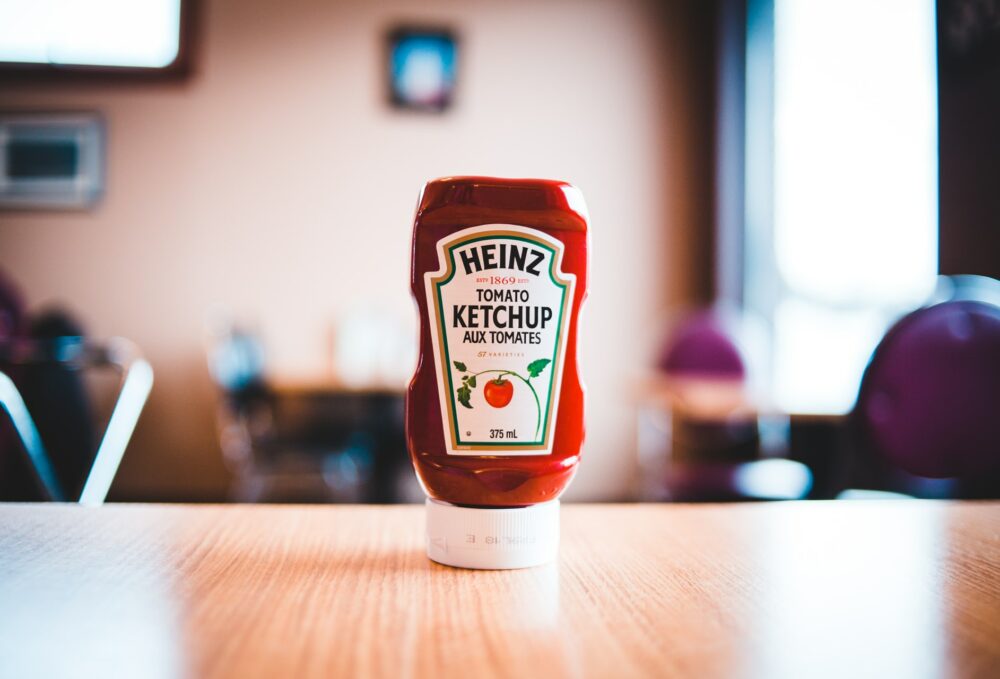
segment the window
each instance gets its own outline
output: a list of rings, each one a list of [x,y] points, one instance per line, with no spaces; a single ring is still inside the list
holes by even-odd
[[[0,0],[0,62],[34,65],[164,68],[170,66],[178,57],[180,46],[181,0]]]
[[[878,341],[895,318],[925,301],[933,289],[937,268],[937,151],[935,9],[934,0],[839,0],[835,2],[769,0],[749,3],[746,66],[746,154],[743,298],[745,307],[763,318],[770,334],[769,388],[780,407],[794,413],[842,413],[852,408],[864,367]]]

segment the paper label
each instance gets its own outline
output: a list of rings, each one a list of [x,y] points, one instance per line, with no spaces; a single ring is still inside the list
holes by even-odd
[[[513,225],[483,225],[452,233],[438,242],[439,270],[425,274],[426,289],[443,426],[447,453],[457,455],[547,455],[551,452],[562,381],[566,337],[576,277],[562,271],[563,243],[539,230]]]

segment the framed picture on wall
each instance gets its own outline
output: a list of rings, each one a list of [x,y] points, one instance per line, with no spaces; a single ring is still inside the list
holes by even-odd
[[[388,89],[391,106],[399,109],[432,112],[441,112],[449,108],[453,101],[456,80],[457,60],[457,40],[451,29],[422,27],[401,26],[389,31],[387,41]]]
[[[0,209],[81,209],[91,207],[104,192],[105,125],[102,116],[93,112],[22,112],[0,112]]]

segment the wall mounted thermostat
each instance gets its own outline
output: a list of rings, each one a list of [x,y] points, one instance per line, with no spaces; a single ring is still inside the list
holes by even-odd
[[[102,194],[104,186],[104,158],[105,134],[103,119],[97,113],[0,113],[0,209],[76,209],[90,207]]]

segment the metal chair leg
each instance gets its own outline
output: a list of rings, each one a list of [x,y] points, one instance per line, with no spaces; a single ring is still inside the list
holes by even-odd
[[[0,405],[7,412],[21,441],[30,463],[46,499],[56,501],[66,501],[65,496],[50,460],[46,452],[36,426],[20,394],[12,380],[4,373],[0,371]]]
[[[132,344],[117,337],[111,344],[109,353],[113,362],[120,366],[123,373],[119,395],[78,502],[83,505],[98,505],[103,504],[153,384],[153,372],[150,364],[139,356]]]

